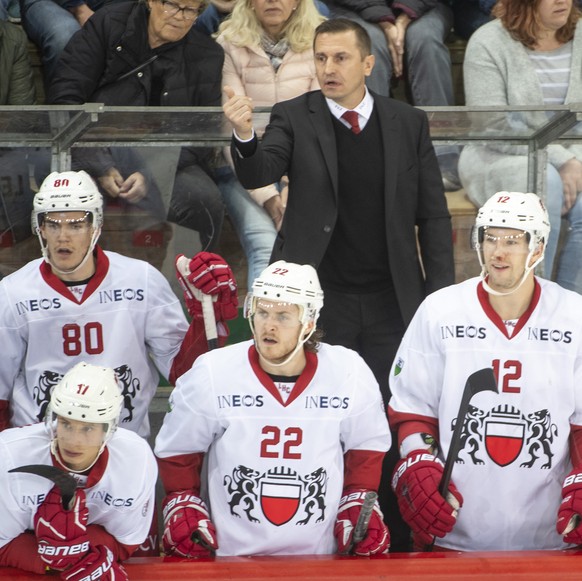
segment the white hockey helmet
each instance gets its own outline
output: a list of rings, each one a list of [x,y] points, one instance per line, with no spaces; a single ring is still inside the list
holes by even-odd
[[[316,270],[312,266],[293,263],[280,260],[268,266],[253,282],[252,287],[245,300],[244,317],[251,318],[256,307],[256,300],[261,298],[274,301],[299,305],[301,309],[300,322],[304,324],[310,321],[316,322],[323,304],[323,293]]]
[[[45,178],[34,198],[33,204],[32,227],[35,232],[40,227],[44,214],[51,212],[83,211],[89,213],[94,226],[101,228],[103,221],[103,201],[102,196],[92,178],[84,171],[68,171],[66,172],[53,172]]]
[[[32,225],[32,230],[37,234],[45,261],[49,263],[54,270],[61,274],[70,274],[81,268],[87,261],[91,255],[100,235],[103,222],[103,198],[92,178],[84,171],[69,171],[65,172],[54,172],[45,178],[33,200]],[[46,213],[53,212],[86,212],[90,219],[93,229],[90,245],[81,263],[70,271],[65,272],[58,269],[51,263],[47,246],[41,234],[40,229]]]
[[[529,234],[529,251],[536,249],[541,242],[546,246],[550,230],[550,225],[547,211],[541,199],[535,193],[526,193],[501,191],[492,196],[479,210],[476,219],[476,232],[478,237],[477,242],[482,243],[485,228],[489,227],[508,228],[521,230]]]
[[[252,287],[245,300],[244,315],[249,321],[250,327],[254,337],[255,333],[253,320],[258,300],[264,299],[281,303],[296,304],[300,309],[299,319],[301,327],[294,350],[281,362],[277,363],[268,360],[269,365],[276,367],[281,367],[290,361],[298,352],[315,331],[318,317],[323,304],[323,293],[316,270],[311,265],[301,265],[280,260],[270,265],[254,280]],[[255,344],[260,357],[264,359],[259,346]],[[311,329],[307,328],[311,325]]]
[[[530,271],[542,261],[550,232],[550,225],[548,213],[541,199],[535,193],[527,193],[500,191],[487,200],[479,210],[476,219],[474,234],[475,236],[474,243],[482,270],[482,278],[487,276],[482,249],[482,245],[487,227],[514,229],[524,231],[528,238],[528,251],[524,276],[522,282]],[[529,265],[530,259],[541,243],[542,252],[538,259],[531,265]]]
[[[54,440],[56,433],[56,426],[57,416],[81,422],[101,424],[106,425],[102,449],[116,430],[123,403],[123,399],[117,377],[113,369],[102,367],[80,362],[68,371],[54,388],[52,393],[45,420]]]

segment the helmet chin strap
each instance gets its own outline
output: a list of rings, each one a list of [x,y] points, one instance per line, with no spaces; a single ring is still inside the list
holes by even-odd
[[[281,367],[287,364],[299,351],[303,346],[305,342],[309,339],[314,332],[316,327],[314,323],[312,330],[302,339],[300,339],[310,321],[308,321],[302,325],[301,331],[298,338],[296,346],[292,352],[280,363],[274,363],[263,356],[259,346],[255,340],[255,347],[258,353],[261,360],[270,366],[275,367]],[[254,337],[255,334],[254,327],[252,321],[252,316],[249,320],[249,324]]]
[[[92,238],[88,249],[82,261],[74,268],[67,270],[61,270],[51,261],[48,252],[48,246],[43,243],[42,236],[38,230],[38,236],[40,241],[42,254],[44,259],[51,267],[53,271],[60,275],[68,275],[73,274],[82,268],[87,262],[92,254],[101,232],[101,228],[94,228]]]
[[[531,266],[526,266],[524,269],[524,273],[520,281],[516,287],[509,291],[505,292],[498,291],[491,288],[487,281],[488,273],[481,255],[481,250],[479,247],[478,252],[479,260],[482,268],[480,276],[481,276],[483,288],[490,294],[497,296],[508,296],[519,290],[526,280],[530,272],[540,263],[544,256],[544,252]],[[528,264],[535,250],[535,248],[528,253],[525,264]]]
[[[75,470],[69,467],[62,459],[59,452],[56,437],[51,442],[51,451],[54,456],[59,464],[67,471],[71,473],[77,474],[81,474],[92,468],[97,462],[105,447],[106,443],[105,439],[92,463],[87,467],[81,470]]]

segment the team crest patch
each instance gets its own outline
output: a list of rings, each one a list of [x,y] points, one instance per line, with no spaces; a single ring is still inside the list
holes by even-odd
[[[403,368],[404,364],[404,360],[400,357],[399,357],[396,362],[394,368],[394,376],[395,376],[399,375]]]
[[[520,467],[531,468],[535,466],[545,469],[551,468],[553,455],[552,445],[558,434],[557,426],[552,423],[549,411],[544,409],[525,414],[513,406],[500,405],[486,412],[470,404],[462,427],[459,453],[455,461],[460,464],[470,459],[475,465],[485,464],[487,457],[500,467],[507,466],[521,459]],[[451,430],[455,428],[456,418],[451,425]]]
[[[317,523],[325,519],[325,498],[328,477],[324,469],[320,468],[304,476],[289,468],[277,467],[262,473],[245,466],[239,465],[233,470],[232,475],[226,475],[223,481],[229,500],[228,500],[231,515],[242,517],[243,513],[250,522],[260,523],[264,519],[277,527],[295,520],[295,525],[308,524],[313,517]]]

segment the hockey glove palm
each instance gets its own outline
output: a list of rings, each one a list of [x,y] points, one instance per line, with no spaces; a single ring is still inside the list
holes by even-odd
[[[359,556],[367,556],[387,552],[390,544],[390,537],[388,529],[384,523],[382,513],[376,500],[370,519],[365,537],[360,541],[354,544],[353,537],[355,529],[364,501],[367,491],[363,490],[346,491],[346,493],[340,501],[334,532],[338,545],[338,554],[352,553]]]
[[[164,550],[167,555],[177,555],[187,557],[207,557],[214,553],[218,547],[215,528],[209,517],[208,511],[203,501],[191,492],[186,491],[169,494],[163,501],[164,530],[163,541]]]
[[[84,581],[89,580],[112,581],[128,581],[129,579],[126,571],[122,565],[115,560],[112,551],[107,547],[103,545],[98,545],[92,548],[88,554],[74,566],[61,573],[60,577],[62,581]]]
[[[183,255],[176,256],[176,272],[178,280],[183,288],[186,306],[191,317],[202,317],[201,293],[212,297],[216,320],[217,322],[235,319],[238,315],[238,299],[236,282],[230,266],[219,255],[207,252],[200,252],[187,262],[181,259]]]
[[[565,479],[562,490],[562,501],[558,511],[557,528],[557,532],[562,535],[564,542],[569,543],[582,544],[582,523],[581,519],[582,513],[582,470],[579,468],[571,471],[569,475]]]
[[[41,559],[54,569],[62,570],[79,561],[89,550],[89,540],[87,533],[88,510],[86,506],[85,491],[77,489],[71,510],[67,510],[63,507],[60,493],[58,487],[53,487],[37,511],[34,518],[35,532],[38,544],[38,551]]]
[[[395,492],[402,517],[410,527],[417,543],[428,545],[432,543],[435,537],[443,537],[451,531],[456,521],[457,510],[462,506],[463,498],[454,485],[450,483],[446,500],[441,495],[438,490],[443,474],[443,464],[441,460],[424,450],[414,450],[398,463],[393,474],[392,487]]]

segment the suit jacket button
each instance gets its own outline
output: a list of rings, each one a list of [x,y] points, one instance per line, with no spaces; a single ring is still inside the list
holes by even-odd
[[[331,226],[327,225],[325,227],[324,225],[323,231],[326,233],[330,233],[332,229]]]

